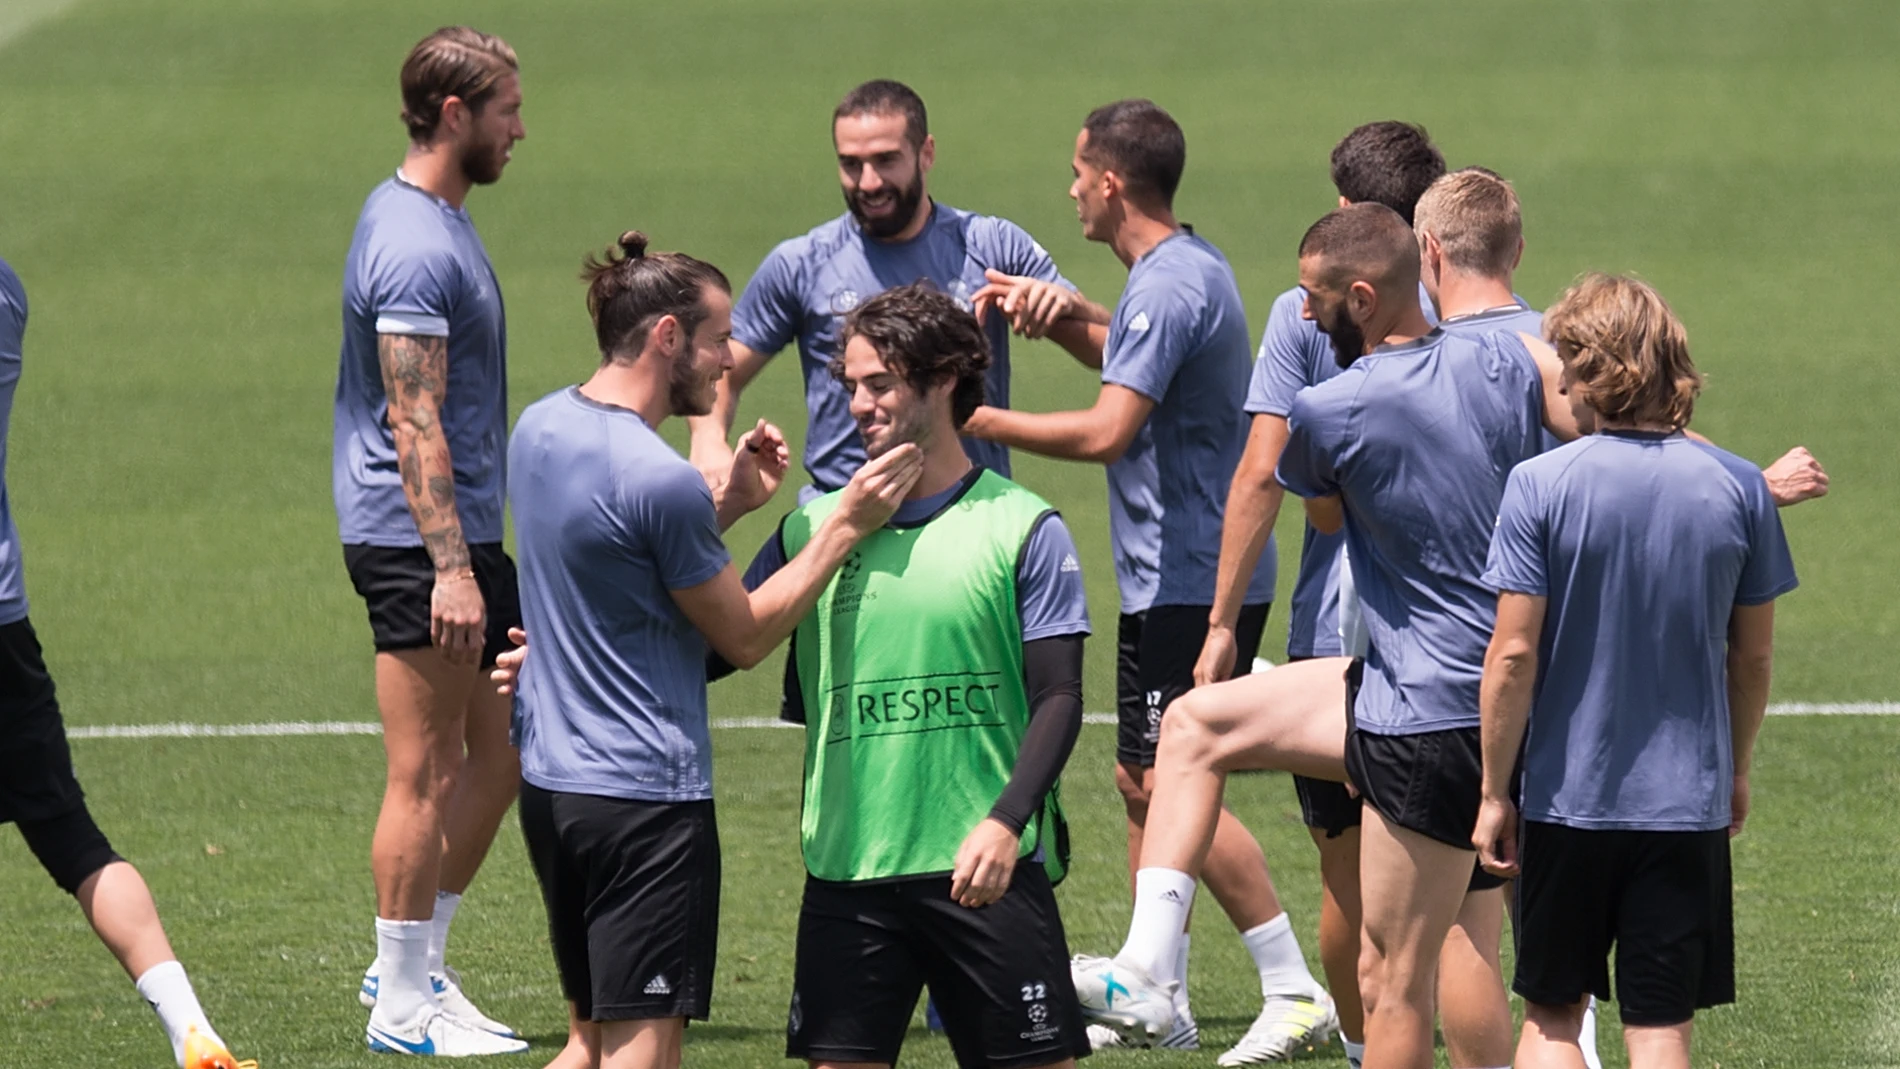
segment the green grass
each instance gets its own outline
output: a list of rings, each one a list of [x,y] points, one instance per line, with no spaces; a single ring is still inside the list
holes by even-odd
[[[1897,403],[1883,308],[1900,275],[1892,179],[1900,159],[1900,25],[1884,2],[1446,3],[1080,2],[900,5],[849,0],[610,4],[328,0],[29,0],[0,14],[0,245],[33,296],[25,379],[14,411],[8,482],[25,547],[35,617],[73,724],[372,718],[366,631],[337,550],[327,485],[341,262],[362,197],[400,158],[394,75],[406,46],[435,25],[464,20],[507,36],[523,55],[528,133],[504,182],[470,201],[508,297],[514,406],[585,375],[594,362],[575,269],[581,256],[632,225],[746,276],[770,245],[839,211],[824,122],[838,95],[867,76],[903,77],[933,105],[938,197],[1025,224],[1090,295],[1113,297],[1121,267],[1078,236],[1065,191],[1070,139],[1088,108],[1121,95],[1152,95],[1180,117],[1192,145],[1179,208],[1233,260],[1256,325],[1291,277],[1298,234],[1333,202],[1324,158],[1354,123],[1397,116],[1427,123],[1453,164],[1485,163],[1518,182],[1530,243],[1517,289],[1541,304],[1583,269],[1636,270],[1657,283],[1686,320],[1709,385],[1696,426],[1757,461],[1808,443],[1835,473],[1834,495],[1785,517],[1805,586],[1783,603],[1777,699],[1891,699],[1900,478],[1877,420]],[[351,988],[370,947],[366,852],[381,762],[373,739],[78,742],[79,765],[109,833],[144,869],[221,1026],[274,1067],[365,1064]],[[1828,719],[1772,722],[1764,737],[1756,825],[1737,848],[1743,1004],[1708,1017],[1701,1049],[1724,1066],[1900,1064],[1893,970],[1893,721]],[[788,984],[796,767],[791,734],[723,731],[718,741],[729,880],[717,1020],[691,1034],[696,1065],[774,1065]],[[53,1051],[105,1067],[164,1064],[150,1016],[14,838],[0,835],[0,1014],[11,1051]],[[537,901],[510,828],[457,926],[456,954],[485,1005],[552,1042],[561,1022]],[[1126,915],[1106,730],[1090,728],[1070,774],[1083,862],[1063,898],[1077,948],[1112,948]],[[1099,631],[1112,632],[1114,603],[1101,475],[1025,458],[1018,475],[1066,511],[1084,554]],[[1237,787],[1241,812],[1263,839],[1311,952],[1313,864],[1284,783],[1263,777]],[[1240,947],[1204,909],[1196,949],[1197,1006],[1213,1044],[1244,1028],[1251,996]],[[1017,404],[1049,409],[1090,399],[1094,381],[1051,346],[1017,350]],[[744,407],[802,430],[794,360],[766,372]],[[778,676],[768,667],[715,688],[715,716],[770,715]],[[1089,658],[1088,704],[1109,707],[1112,657],[1099,641]],[[735,553],[747,556],[774,519],[761,514],[733,531]],[[940,1042],[918,1040],[916,1063],[947,1065]],[[53,15],[11,39],[30,8]]]

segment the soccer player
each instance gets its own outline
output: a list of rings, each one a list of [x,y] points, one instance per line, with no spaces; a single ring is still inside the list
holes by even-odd
[[[0,259],[0,823],[15,823],[29,848],[58,886],[75,898],[94,931],[134,981],[138,992],[158,1014],[181,1069],[256,1069],[256,1062],[237,1063],[209,1023],[183,967],[175,958],[149,890],[138,871],[116,853],[91,816],[74,772],[54,685],[30,620],[18,534],[5,485],[6,440],[13,398],[21,376],[28,305],[23,284],[9,265]]]
[[[960,1067],[1070,1066],[1090,1048],[1068,971],[1066,941],[1051,884],[1067,863],[1067,834],[1056,781],[1081,729],[1083,644],[1089,628],[1081,570],[1070,533],[1046,501],[993,471],[972,463],[957,431],[982,400],[989,356],[985,331],[949,295],[919,284],[887,290],[847,316],[831,373],[843,382],[867,455],[880,459],[911,442],[923,452],[923,473],[889,524],[863,541],[794,633],[786,698],[787,715],[808,724],[801,843],[808,876],[800,915],[786,1054],[823,1066],[891,1066],[897,1059],[921,987],[928,987]],[[843,504],[831,493],[789,514],[748,571],[747,584],[772,582]]]
[[[472,186],[497,182],[523,129],[516,55],[503,40],[465,27],[450,27],[424,37],[407,56],[400,78],[409,149],[397,173],[374,188],[363,208],[345,264],[342,341],[334,418],[333,489],[347,573],[366,603],[374,642],[376,689],[387,757],[387,783],[370,856],[377,890],[377,954],[362,983],[370,1046],[416,1054],[512,1053],[526,1048],[509,1027],[486,1017],[465,997],[442,957],[452,917],[517,789],[519,766],[507,734],[508,703],[477,682],[519,618],[514,565],[502,550],[503,454],[507,421],[504,314],[499,284],[464,204]]]
[[[1185,139],[1174,119],[1149,100],[1127,100],[1095,109],[1077,137],[1071,191],[1087,238],[1109,244],[1130,272],[1107,338],[1097,401],[1086,411],[1034,414],[984,406],[966,424],[965,433],[1048,456],[1105,464],[1109,483],[1111,530],[1122,607],[1119,628],[1117,782],[1126,802],[1130,869],[1139,861],[1163,710],[1193,685],[1193,667],[1208,627],[1225,493],[1248,434],[1242,410],[1251,344],[1232,269],[1214,246],[1177,221],[1171,206],[1185,163]],[[1223,809],[1204,878],[1244,939],[1259,972],[1264,1008],[1232,1056],[1259,1050],[1275,1058],[1328,1037],[1337,1025],[1330,998],[1313,979],[1274,891],[1262,849],[1237,819]],[[1185,988],[1187,939],[1155,977],[1174,984],[1173,1022],[1165,1026],[1102,1016],[1130,1044],[1194,1047],[1198,1041]],[[1248,665],[1257,650],[1274,586],[1274,560],[1270,551],[1252,572],[1236,618],[1237,647]],[[1086,958],[1076,964],[1085,1006],[1105,992],[1108,959]]]
[[[1273,301],[1243,406],[1253,423],[1226,500],[1216,584],[1207,633],[1195,670],[1196,686],[1221,682],[1233,676],[1238,655],[1236,628],[1249,585],[1277,520],[1284,492],[1274,473],[1287,437],[1286,416],[1298,391],[1331,378],[1342,370],[1327,336],[1303,312],[1306,294],[1296,285]],[[1363,1020],[1358,992],[1359,924],[1358,866],[1360,802],[1341,782],[1292,776],[1303,819],[1320,854],[1322,897],[1319,933],[1320,955],[1340,1021],[1341,1037],[1350,1060],[1363,1050]],[[1341,204],[1384,203],[1409,221],[1419,196],[1446,171],[1444,159],[1422,127],[1398,121],[1379,121],[1353,128],[1332,150],[1329,170]],[[1340,612],[1342,535],[1322,534],[1306,523],[1290,609],[1287,652],[1289,662],[1360,652],[1342,647]],[[1450,1026],[1448,1041],[1455,1043],[1460,1029]]]
[[[570,1013],[570,1042],[551,1064],[559,1069],[667,1069],[678,1065],[686,1018],[706,1018],[712,993],[720,867],[713,804],[706,694],[708,646],[733,666],[754,666],[793,630],[859,539],[883,524],[923,469],[915,448],[892,451],[863,467],[788,565],[748,596],[720,538],[723,529],[770,498],[790,461],[782,435],[763,422],[744,437],[719,495],[656,432],[667,417],[709,412],[718,380],[730,366],[730,285],[719,269],[681,253],[647,254],[645,235],[629,231],[619,240],[621,255],[587,263],[588,299],[602,361],[588,382],[553,393],[524,410],[509,445],[509,499],[516,519],[525,615],[541,650],[521,676],[515,728],[522,754],[520,822],[546,905],[552,943]]]
[[[1736,456],[1683,435],[1700,385],[1681,325],[1653,289],[1630,279],[1591,274],[1564,294],[1543,323],[1563,362],[1566,399],[1595,435],[1519,465],[1509,476],[1483,581],[1500,593],[1482,679],[1483,803],[1472,839],[1489,871],[1518,878],[1516,988],[1526,1000],[1526,1020],[1514,1063],[1522,1069],[1578,1066],[1580,1020],[1587,997],[1609,998],[1611,945],[1630,1065],[1639,1069],[1688,1069],[1694,1011],[1735,1000],[1730,838],[1741,832],[1749,810],[1749,771],[1770,687],[1774,601],[1797,583],[1773,497],[1761,472]],[[1521,765],[1521,823],[1514,777]]]
[[[1010,326],[1029,336],[1048,335],[1085,360],[1099,361],[1102,329],[1070,315],[1072,308],[1102,310],[1073,298],[1073,289],[1041,246],[1015,223],[939,204],[927,192],[927,178],[936,154],[924,103],[912,89],[892,80],[866,81],[846,95],[834,111],[831,127],[847,213],[772,249],[748,283],[734,312],[734,369],[721,383],[719,397],[710,416],[691,420],[694,463],[713,481],[723,477],[732,456],[726,441],[742,391],[777,352],[796,341],[809,411],[804,460],[811,482],[801,501],[840,488],[865,459],[847,403],[826,369],[840,351],[840,318],[861,302],[890,287],[926,279],[981,316],[992,277],[1021,276],[1050,283],[1062,292],[1010,307],[1010,316],[984,316],[993,359],[985,385],[989,404],[1009,405]],[[1007,450],[991,442],[965,441],[971,460],[1006,476],[1010,470]]]

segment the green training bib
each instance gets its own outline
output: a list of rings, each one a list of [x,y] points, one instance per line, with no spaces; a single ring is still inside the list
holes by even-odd
[[[1027,540],[1050,506],[1033,492],[984,469],[959,498],[920,526],[883,528],[858,544],[795,633],[792,655],[807,724],[802,823],[803,857],[812,876],[832,881],[863,881],[951,872],[962,840],[985,818],[1009,779],[1028,720],[1016,575]],[[1023,831],[1020,854],[1027,857],[1041,845],[1052,880],[1066,871],[1067,835],[1055,789]],[[779,533],[788,559],[803,548],[820,522],[837,507],[841,494],[833,492],[788,515]]]

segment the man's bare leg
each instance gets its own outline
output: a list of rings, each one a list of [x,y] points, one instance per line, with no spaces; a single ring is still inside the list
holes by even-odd
[[[1352,1043],[1364,1043],[1363,1008],[1358,989],[1358,964],[1361,945],[1361,910],[1359,880],[1360,832],[1355,826],[1330,839],[1322,829],[1309,829],[1320,854],[1322,898],[1319,932],[1320,954],[1330,993],[1334,1000],[1343,1036]]]
[[[567,1004],[569,1023],[569,1033],[566,1045],[543,1069],[601,1069],[601,1027],[597,1022],[580,1020],[575,1004],[570,1000]]]
[[[673,1018],[601,1022],[599,1026],[602,1048],[601,1069],[676,1069],[680,1066],[685,1020],[682,1016]]]
[[[520,776],[518,751],[509,742],[512,699],[496,693],[491,687],[477,687],[466,705],[464,733],[466,756],[454,795],[445,818],[440,890],[456,894],[463,893],[476,875],[510,806],[518,796]]]
[[[1526,1001],[1525,1019],[1514,1062],[1515,1069],[1585,1069],[1586,1064],[1579,1043],[1580,1032],[1588,1000],[1588,996],[1573,1005],[1549,1005]]]
[[[464,761],[466,709],[479,677],[475,668],[452,664],[431,648],[379,653],[376,658],[377,694],[387,761],[385,793],[372,844],[371,859],[377,894],[378,982],[372,1024],[385,1030],[407,1028],[437,1005],[429,977],[433,914],[442,872],[444,826]]]
[[[1506,1066],[1512,1061],[1514,1026],[1504,985],[1499,953],[1502,935],[1503,888],[1467,893],[1457,918],[1444,942],[1437,972],[1437,1001],[1450,1065],[1461,1068]]]
[[[1689,1069],[1693,1021],[1670,1026],[1624,1026],[1625,1043],[1631,1069]]]
[[[1434,1062],[1435,985],[1441,950],[1464,902],[1476,855],[1390,823],[1371,806],[1366,806],[1362,828],[1361,878],[1364,939],[1360,968],[1360,991],[1366,1014],[1365,1069],[1432,1069]]]

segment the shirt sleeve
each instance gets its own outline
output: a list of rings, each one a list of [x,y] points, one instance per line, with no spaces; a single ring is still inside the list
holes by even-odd
[[[992,218],[985,221],[990,225],[978,232],[986,235],[980,260],[983,264],[1012,275],[1023,276],[1059,284],[1073,291],[1076,287],[1060,273],[1050,254],[1024,229],[1009,220]]]
[[[1104,383],[1126,387],[1160,404],[1185,360],[1197,349],[1202,333],[1202,310],[1199,292],[1186,292],[1179,286],[1150,286],[1120,301],[1107,348],[1101,379]]]
[[[1026,543],[1017,574],[1018,603],[1024,642],[1065,635],[1087,635],[1090,630],[1084,583],[1077,550],[1070,533],[1059,515],[1051,512],[1038,522]]]
[[[1535,481],[1521,465],[1509,474],[1501,503],[1481,583],[1492,589],[1543,597],[1548,597],[1548,564],[1546,520]]]
[[[649,549],[655,561],[658,576],[668,591],[694,587],[713,578],[730,563],[730,556],[721,537],[712,496],[702,477],[693,468],[682,466],[657,476],[649,475],[643,488],[641,515]]]
[[[784,549],[781,524],[759,549],[742,577],[742,584],[748,592],[755,591],[789,562]]]
[[[451,252],[446,249],[425,249],[404,253],[385,248],[372,275],[370,312],[375,316],[376,333],[446,337],[458,287],[459,269]]]
[[[775,354],[797,339],[802,325],[803,312],[799,281],[799,261],[794,240],[779,245],[767,256],[746,286],[733,312],[732,338],[758,353]]]
[[[1289,437],[1276,469],[1276,478],[1291,492],[1302,497],[1324,497],[1338,492],[1336,450],[1342,447],[1345,437],[1341,432],[1343,421],[1315,401],[1310,390],[1297,395],[1288,413]]]
[[[1774,503],[1763,476],[1751,469],[1750,477],[1743,483],[1750,527],[1748,556],[1739,579],[1735,603],[1746,606],[1765,604],[1795,589],[1798,582],[1779,512]]]
[[[1276,299],[1270,311],[1251,378],[1245,408],[1249,414],[1288,415],[1295,397],[1302,388],[1317,384],[1311,380],[1311,346],[1317,341],[1323,345],[1329,344],[1312,323],[1302,319],[1303,291],[1294,289]]]

